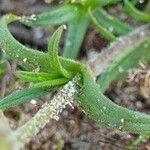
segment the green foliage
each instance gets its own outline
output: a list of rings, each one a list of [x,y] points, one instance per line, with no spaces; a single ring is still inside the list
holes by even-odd
[[[2,79],[5,73],[6,67],[6,65],[7,57],[5,53],[1,51],[0,54],[0,81]]]
[[[128,73],[128,69],[133,68],[137,68],[139,64],[139,60],[149,61],[146,57],[149,56],[150,42],[150,38],[143,39],[137,43],[132,45],[131,47],[127,49],[125,53],[124,53],[115,60],[113,64],[106,69],[104,73],[101,74],[100,78],[98,78],[97,82],[100,86],[100,90],[103,92],[107,89],[112,82],[120,78],[125,77]],[[120,70],[121,68],[121,72]]]
[[[81,106],[81,107],[89,117],[102,124],[109,127],[121,130],[122,131],[126,131],[132,133],[138,133],[150,130],[150,116],[145,114],[126,109],[127,108],[124,108],[115,104],[101,93],[98,86],[94,80],[90,71],[88,67],[84,67],[82,70],[83,82],[83,87],[81,95],[79,97],[79,106]]]
[[[150,22],[150,14],[143,13],[137,10],[134,6],[135,5],[131,5],[133,4],[128,0],[124,0],[125,6],[125,10],[132,16],[138,20],[140,20],[146,22]]]
[[[148,132],[144,132],[146,133],[141,134],[139,137],[132,141],[132,142],[128,147],[129,150],[134,150],[136,146],[142,142],[143,142],[150,137],[150,133]]]
[[[148,38],[142,40],[128,50],[120,56],[112,66],[106,71],[105,76],[102,75],[103,82],[99,83],[103,85],[102,91],[101,92],[97,83],[96,83],[92,74],[90,70],[87,66],[76,61],[64,58],[58,56],[58,43],[60,39],[63,28],[62,26],[54,33],[48,46],[48,52],[46,53],[39,52],[35,50],[27,48],[14,39],[10,33],[7,28],[7,24],[11,19],[11,15],[3,18],[0,22],[0,48],[4,50],[9,57],[14,60],[20,65],[24,67],[28,71],[20,71],[16,74],[21,79],[26,82],[32,82],[31,88],[25,89],[18,92],[12,94],[6,97],[0,101],[0,108],[5,110],[11,107],[25,102],[31,99],[40,97],[48,94],[50,91],[55,90],[69,81],[77,74],[81,74],[81,78],[80,85],[82,88],[81,94],[79,94],[79,98],[77,102],[80,108],[92,119],[108,127],[109,127],[132,133],[142,133],[146,131],[149,132],[150,128],[150,116],[143,113],[133,111],[122,107],[115,104],[105,96],[102,93],[109,85],[111,81],[123,75],[118,71],[118,66],[123,66],[126,71],[130,66],[136,66],[141,57],[146,59],[150,62],[150,57],[148,51],[150,47],[150,39]],[[38,65],[41,69],[36,70]],[[19,17],[15,17],[17,21]],[[14,21],[14,19],[11,20]]]
[[[0,109],[4,110],[9,109],[9,108],[14,106],[17,105],[24,103],[32,99],[38,98],[44,96],[48,94],[51,90],[50,88],[43,88],[39,87],[41,88],[34,88],[24,89],[20,91],[14,93],[6,97],[0,101]]]
[[[59,60],[58,53],[58,46],[61,35],[63,30],[63,26],[61,27],[57,30],[55,32],[52,37],[48,47],[48,51],[51,65],[52,69],[53,70],[57,73],[62,75],[63,76],[67,78],[71,78],[72,76],[72,74],[64,68],[61,64]]]
[[[55,25],[64,24],[64,23],[68,25],[68,29],[66,35],[64,50],[63,56],[69,58],[76,58],[84,38],[86,32],[90,23],[91,22],[96,29],[107,39],[110,41],[115,40],[115,37],[113,33],[118,33],[115,35],[122,35],[126,34],[132,30],[132,27],[129,25],[113,17],[106,12],[105,12],[104,8],[113,4],[117,4],[121,0],[68,0],[63,4],[52,7],[45,12],[41,14],[37,15],[33,15],[25,17],[22,17],[21,22],[29,26],[35,27],[38,26],[42,26]],[[125,8],[126,11],[132,16],[137,19],[145,22],[149,22],[150,20],[149,21],[150,16],[137,10],[134,6],[138,1],[137,0],[133,0],[129,1],[128,0],[124,0]]]

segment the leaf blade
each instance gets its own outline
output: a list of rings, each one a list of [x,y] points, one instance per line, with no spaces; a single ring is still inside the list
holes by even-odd
[[[130,32],[131,30],[132,32],[132,27],[131,27],[127,24],[122,22],[116,18],[115,18],[107,13],[105,10],[101,9],[98,9],[94,11],[93,14],[95,17],[98,23],[99,23],[108,28],[109,31],[109,29],[113,31],[111,32],[115,32],[119,34],[124,35]]]
[[[76,16],[76,11],[77,7],[73,5],[69,4],[67,4],[65,5],[55,6],[50,8],[50,9],[45,12],[41,13],[43,14],[36,15],[32,15],[28,17],[23,17],[21,21],[23,23],[29,26],[41,26],[56,25],[64,23],[72,19]]]
[[[64,68],[61,64],[59,60],[58,53],[58,47],[59,43],[63,30],[63,26],[60,26],[54,33],[52,36],[48,46],[48,52],[50,59],[51,67],[54,68],[52,69],[56,71],[56,73],[60,73],[62,75],[67,78],[71,78],[72,76],[71,72],[70,72]]]
[[[124,2],[125,6],[125,10],[133,17],[138,20],[146,22],[150,22],[150,15],[149,15],[145,13],[141,12],[133,6],[132,2],[131,4],[129,0],[125,0]]]
[[[20,91],[13,93],[4,98],[0,100],[0,109],[5,110],[15,106],[26,102],[32,99],[38,98],[44,96],[48,94],[52,89],[42,88],[27,88],[29,89],[24,89]]]
[[[63,56],[67,58],[69,58],[73,59],[77,57],[78,53],[80,48],[85,34],[88,27],[89,21],[88,17],[82,12],[81,12],[79,16],[80,17],[77,17],[72,20],[68,23],[68,30],[66,34],[66,38],[65,43]],[[79,10],[78,14],[80,12]],[[79,23],[80,21],[80,25]]]

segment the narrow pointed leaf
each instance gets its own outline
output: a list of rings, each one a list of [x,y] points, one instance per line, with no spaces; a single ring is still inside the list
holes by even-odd
[[[13,93],[4,98],[0,100],[0,109],[4,110],[7,109],[8,109],[15,106],[26,102],[32,99],[35,99],[46,95],[53,89],[43,88],[27,88],[29,89],[24,89],[20,91]]]
[[[107,13],[105,10],[101,9],[98,9],[93,12],[93,17],[94,15],[97,21],[99,25],[100,24],[105,27],[109,30],[114,33],[122,34],[123,35],[127,34],[132,31],[132,27],[131,27],[127,24],[122,22],[116,18],[115,18]]]
[[[94,16],[93,15],[91,11],[91,10],[90,8],[88,12],[92,22],[95,27],[104,37],[110,41],[114,41],[115,40],[115,36],[112,34],[114,33],[112,33],[104,27],[99,23],[98,22]]]
[[[12,36],[7,27],[7,25],[4,19],[0,20],[0,48],[4,51],[5,51],[7,55],[17,63],[25,68],[29,70],[33,70],[37,68],[38,67],[40,67],[42,71],[43,70],[49,71],[51,70],[50,65],[50,63],[48,61],[48,57],[46,57],[44,53],[36,51],[36,50],[31,49],[24,46],[20,43]]]
[[[34,82],[34,83],[50,80],[55,79],[59,77],[59,75],[57,74],[51,74],[42,72],[38,73],[40,72],[33,72],[21,71],[17,71],[16,76],[17,74],[17,78],[18,77],[22,80],[26,82]]]
[[[125,8],[126,11],[133,17],[138,20],[146,22],[150,22],[150,14],[148,14],[141,12],[133,6],[133,4],[128,0],[124,0]]]
[[[125,76],[129,72],[127,72],[129,68],[134,68],[139,66],[139,61],[142,60],[146,60],[150,62],[150,55],[149,51],[150,47],[150,39],[146,39],[144,40],[143,40],[138,43],[137,43],[130,48],[129,48],[120,56],[114,61],[110,67],[108,67],[104,73],[102,73],[97,82],[100,86],[100,90],[103,92],[108,88],[112,81],[114,81]]]
[[[54,68],[52,69],[56,71],[56,73],[59,73],[65,77],[68,78],[72,77],[72,74],[65,69],[61,64],[59,60],[58,53],[59,43],[61,35],[63,31],[63,26],[61,26],[61,27],[57,29],[51,38],[51,39],[48,46],[48,54],[49,52],[51,67]]]
[[[87,29],[88,27],[89,21],[87,15],[86,17],[86,12],[82,12],[81,10],[81,13],[79,12],[80,13],[78,17],[75,18],[68,23],[68,28],[67,30],[65,43],[63,56],[69,58],[71,58],[72,59],[77,57],[79,51],[83,40]]]
[[[87,0],[90,1],[86,3],[89,3],[90,6],[97,7],[106,7],[104,6],[115,4],[121,0]]]
[[[32,15],[28,17],[23,17],[21,21],[25,24],[29,26],[44,26],[60,24],[64,23],[72,19],[76,16],[77,7],[74,5],[69,4],[65,5],[55,6],[50,8],[45,12],[41,14],[37,15]]]
[[[0,49],[1,49],[6,52],[6,54],[18,64],[29,71],[32,71],[37,69],[37,68],[41,70],[39,71],[49,72],[53,72],[51,67],[49,59],[50,59],[48,54],[26,47],[20,43],[13,37],[8,29],[7,24],[4,18],[0,20]],[[74,71],[79,69],[80,68],[80,64],[77,62],[60,57],[59,58],[61,63],[65,68],[69,68],[69,70],[73,70]]]
[[[110,128],[114,128],[119,130],[124,131],[131,133],[136,133],[149,132],[150,128],[150,117],[149,115],[124,108],[114,103],[109,99],[105,96],[103,95],[95,81],[90,71],[87,67],[86,67],[82,69],[83,81],[83,88],[81,93],[79,97],[79,102],[78,100],[79,105],[90,118]]]
[[[60,78],[56,79],[47,81],[45,81],[38,83],[34,84],[34,87],[54,87],[62,85],[68,82],[69,80],[65,78]]]

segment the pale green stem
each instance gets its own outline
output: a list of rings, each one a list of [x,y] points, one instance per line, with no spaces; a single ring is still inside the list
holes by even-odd
[[[97,56],[93,56],[93,58],[89,63],[90,67],[96,76],[100,75],[102,73],[106,70],[106,68],[110,66],[114,61],[119,56],[129,49],[131,47],[137,43],[141,42],[150,37],[150,25],[146,25],[138,28],[133,32],[123,37],[116,39],[117,40],[110,45],[110,46],[105,49],[103,49],[101,53],[97,54],[95,55]]]
[[[17,140],[23,145],[28,142],[35,136],[36,136],[39,131],[52,119],[58,120],[59,118],[58,116],[61,111],[67,106],[65,105],[72,105],[74,99],[77,95],[79,91],[77,85],[80,79],[80,76],[78,75],[74,77],[73,80],[68,82],[53,98],[53,99],[48,102],[45,103],[42,107],[35,115],[32,119],[31,119],[24,125],[16,130],[15,133]]]
[[[21,143],[18,143],[15,136],[14,136],[12,131],[9,126],[8,122],[4,116],[0,117],[0,150],[19,150],[21,145],[19,144]]]

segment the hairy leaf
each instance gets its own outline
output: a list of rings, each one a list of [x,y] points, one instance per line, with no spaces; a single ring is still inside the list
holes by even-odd
[[[50,61],[52,69],[58,73],[59,73],[65,77],[67,78],[71,78],[72,76],[72,74],[65,69],[61,64],[58,57],[58,47],[60,38],[63,30],[63,26],[62,26],[56,30],[52,37],[48,47],[49,57],[50,55]]]
[[[65,78],[56,78],[58,79],[49,80],[41,82],[34,84],[34,87],[54,87],[62,85],[68,82],[69,80]]]
[[[112,65],[103,73],[102,74],[99,78],[97,82],[100,86],[100,90],[103,92],[108,88],[111,82],[115,80],[125,76],[126,75],[129,68],[133,68],[138,66],[140,60],[148,60],[148,56],[150,58],[149,54],[150,45],[150,41],[149,39],[145,39],[143,42],[143,40],[138,43],[137,43],[131,47],[127,50],[122,55],[117,58],[116,59]],[[149,62],[150,60],[149,58]]]
[[[76,58],[80,49],[81,45],[87,29],[89,23],[88,18],[85,11],[84,12],[83,10],[78,12],[78,16],[74,18],[74,19],[69,22],[68,23],[68,29],[67,31],[65,44],[63,56],[69,58]]]
[[[143,113],[138,112],[127,109],[117,105],[110,100],[101,93],[98,86],[94,80],[91,73],[87,67],[85,67],[82,69],[83,81],[83,88],[80,96],[78,101],[79,105],[89,117],[102,124],[108,127],[113,128],[120,129],[118,130],[126,131],[130,133],[139,133],[150,130],[150,116]]]
[[[37,15],[34,15],[34,14],[28,17],[22,17],[22,18],[21,22],[29,26],[43,26],[52,25],[61,24],[73,19],[76,15],[77,7],[75,5],[67,4],[65,5],[55,6],[50,8],[45,12],[41,14]]]
[[[0,48],[4,50],[8,56],[12,59],[18,64],[29,71],[37,70],[37,68],[44,72],[53,72],[51,67],[49,59],[49,55],[45,53],[29,48],[28,48],[24,46],[15,39],[8,30],[6,22],[5,22],[4,19],[0,20]],[[75,61],[59,57],[60,61],[63,66],[69,70],[74,71],[76,71],[80,69],[80,63]]]
[[[16,76],[17,74],[17,78],[18,77],[22,80],[26,82],[32,82],[36,83],[45,81],[55,79],[59,77],[59,75],[57,74],[51,74],[42,72],[38,73],[40,72],[33,72],[21,71],[17,71]]]
[[[112,33],[100,24],[98,23],[96,19],[93,15],[91,11],[91,9],[89,9],[89,12],[88,10],[91,20],[93,23],[95,27],[104,37],[110,41],[111,41],[115,40],[115,36],[112,34],[114,33]]]
[[[138,20],[140,20],[146,22],[150,22],[150,15],[145,13],[141,12],[135,8],[129,0],[124,0],[125,8],[126,11],[133,17]]]
[[[46,95],[53,89],[48,88],[50,89],[46,88],[27,88],[29,89],[24,89],[20,91],[13,93],[4,98],[0,100],[0,109],[5,110],[15,106],[26,102],[32,99],[35,99]]]
[[[116,18],[115,18],[107,13],[104,9],[98,9],[93,12],[93,17],[94,15],[96,19],[99,24],[103,25],[103,26],[108,28],[108,31],[109,29],[112,33],[113,32],[120,34],[127,34],[132,31],[132,27],[131,27],[127,24],[122,22]]]

